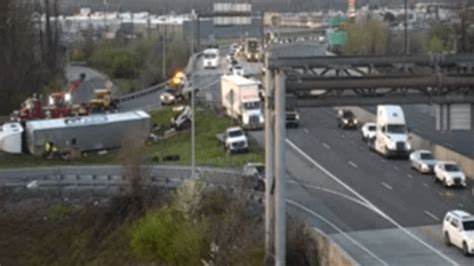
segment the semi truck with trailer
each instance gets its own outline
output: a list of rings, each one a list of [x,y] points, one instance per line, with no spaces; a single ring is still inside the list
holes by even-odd
[[[9,123],[4,124],[1,128],[0,133],[0,149],[5,152],[14,154],[27,153],[37,156],[43,155],[44,147],[47,142],[53,143],[56,148],[60,151],[66,150],[73,139],[76,147],[82,151],[91,151],[112,149],[121,147],[126,140],[130,138],[146,141],[150,135],[151,129],[151,116],[142,110],[122,113],[104,114],[53,119],[47,119],[30,121]]]
[[[410,143],[404,113],[401,107],[396,105],[377,105],[376,130],[374,148],[378,152],[387,157],[408,157],[412,148]]]
[[[227,115],[239,121],[243,128],[248,129],[259,129],[263,127],[264,119],[262,112],[262,104],[259,95],[259,82],[237,75],[225,75],[221,77],[221,89],[222,105],[225,110]]]

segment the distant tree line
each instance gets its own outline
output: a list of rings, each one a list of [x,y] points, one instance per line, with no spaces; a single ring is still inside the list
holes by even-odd
[[[51,18],[59,13],[59,0],[1,0],[0,5],[0,113],[7,113],[18,107],[20,102],[28,95],[39,92],[53,80],[57,80],[61,76],[60,44],[59,46],[60,27]],[[44,23],[41,22],[41,15],[44,15]]]

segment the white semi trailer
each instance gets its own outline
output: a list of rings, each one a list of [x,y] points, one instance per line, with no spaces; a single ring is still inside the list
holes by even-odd
[[[76,147],[83,151],[89,151],[111,149],[121,147],[127,139],[131,138],[144,141],[150,136],[151,126],[151,119],[150,115],[143,111],[133,111],[124,113],[105,114],[77,117],[28,121],[23,124],[17,123],[8,123],[3,125],[0,131],[0,150],[9,153],[29,153],[36,156],[42,155],[44,151],[44,146],[47,142],[51,142],[61,151],[67,149],[70,142],[74,139],[76,143]]]
[[[224,75],[221,79],[221,88],[222,106],[225,108],[227,115],[239,121],[243,128],[250,129],[258,129],[262,128],[264,122],[261,100],[259,96],[259,82],[237,75]]]

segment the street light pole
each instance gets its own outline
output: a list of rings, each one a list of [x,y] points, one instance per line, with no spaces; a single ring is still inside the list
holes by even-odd
[[[405,54],[407,55],[409,54],[408,31],[408,0],[405,0],[404,4],[405,18],[405,23],[404,36],[404,40]]]
[[[193,61],[192,65],[191,88],[191,106],[192,110],[191,131],[191,178],[197,178],[196,173],[195,150],[195,94],[195,71],[194,73],[196,61],[197,57]],[[195,16],[194,9],[192,9],[191,14],[192,39],[191,37],[192,43],[191,55],[192,57],[195,51],[194,44],[194,29],[195,31],[194,22]]]
[[[265,191],[265,237],[266,259],[267,263],[272,264],[274,257],[274,160],[275,162],[274,146],[275,142],[274,137],[274,114],[273,109],[274,105],[272,101],[274,102],[274,89],[273,72],[268,69],[268,60],[271,56],[271,52],[265,53],[265,62],[266,70],[264,83],[265,87],[265,184],[266,182]]]
[[[191,106],[192,110],[191,131],[191,166],[192,170],[191,177],[193,178],[197,178],[196,173],[195,152],[195,117],[196,119],[195,110],[195,92],[194,83],[195,79],[193,74],[192,78],[191,95]]]
[[[167,78],[166,63],[167,55],[166,57],[166,52],[167,34],[167,26],[168,25],[164,24],[164,30],[163,28],[164,34],[162,46],[163,53],[162,58],[162,73],[163,79],[165,79]]]

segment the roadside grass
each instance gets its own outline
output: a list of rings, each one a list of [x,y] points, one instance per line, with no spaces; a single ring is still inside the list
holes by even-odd
[[[208,109],[197,109],[196,129],[196,143],[195,152],[196,164],[210,166],[224,166],[235,167],[240,166],[248,162],[263,162],[263,150],[257,147],[257,143],[251,140],[249,153],[241,154],[227,154],[224,149],[223,144],[219,142],[216,135],[224,132],[226,128],[233,126],[233,121],[225,116],[217,114]],[[169,163],[174,164],[189,165],[191,162],[191,139],[190,130],[179,132],[174,136],[152,146],[152,155],[161,158],[170,155],[179,155],[181,160]],[[160,117],[153,120],[159,122],[163,125],[169,124],[172,114],[169,108],[154,114],[154,118],[158,116]]]
[[[223,144],[218,141],[216,134],[223,133],[227,127],[234,125],[232,120],[211,110],[202,108],[197,108],[196,131],[196,164],[202,166],[229,167],[239,167],[248,162],[263,162],[263,151],[256,142],[250,139],[250,152],[243,154],[227,154],[223,148]],[[102,155],[95,153],[88,153],[88,156],[79,160],[71,161],[66,161],[58,159],[49,160],[41,157],[34,157],[30,155],[14,155],[0,152],[0,168],[22,168],[27,167],[70,166],[112,164],[120,164],[119,151],[114,150]],[[191,165],[191,137],[190,130],[183,130],[168,138],[149,145],[145,149],[147,154],[148,162],[152,163],[174,165]],[[159,130],[154,133],[162,137],[166,131],[170,128],[170,123],[173,112],[171,107],[166,107],[162,109],[151,113],[153,123],[159,126]],[[163,157],[172,155],[178,155],[181,160],[164,162]],[[159,162],[152,158],[160,158]]]

